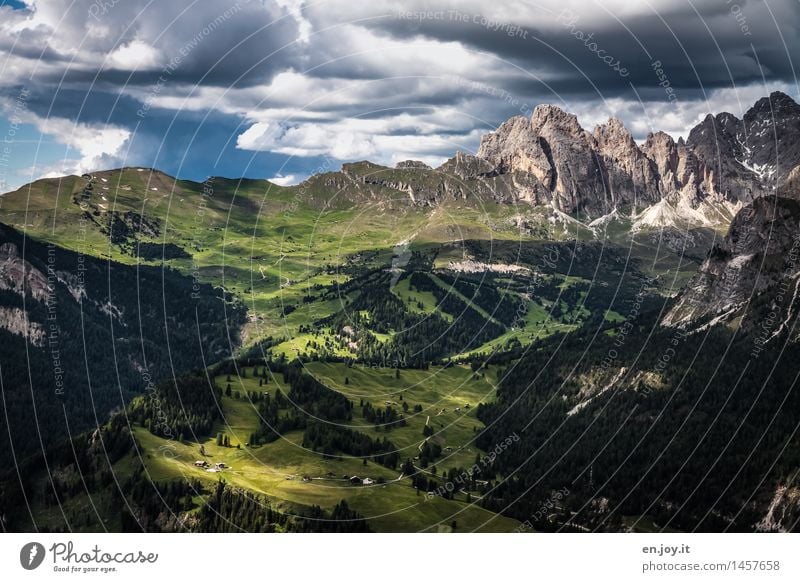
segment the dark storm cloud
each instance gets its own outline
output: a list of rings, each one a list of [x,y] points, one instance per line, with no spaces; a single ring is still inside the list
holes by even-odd
[[[144,2],[100,3],[88,0],[66,1],[36,2],[34,10],[13,15],[16,22],[6,23],[9,33],[0,43],[0,50],[8,60],[30,59],[32,82],[51,83],[96,83],[121,86],[149,84],[161,74],[164,66],[175,63],[169,74],[178,82],[223,86],[246,85],[268,82],[275,72],[297,63],[301,57],[297,42],[299,25],[279,6],[254,0],[227,0],[223,2],[179,1],[166,3]],[[152,53],[154,63],[137,62],[135,52],[142,53],[144,48]],[[121,59],[122,53],[130,43],[137,43],[137,48]]]
[[[497,56],[498,62],[505,61],[520,69],[518,78],[508,80],[507,89],[537,94],[551,92],[566,98],[600,92],[606,96],[629,95],[633,86],[656,99],[665,95],[653,70],[653,61],[660,61],[672,87],[682,91],[682,98],[700,98],[704,91],[765,81],[796,82],[793,66],[800,57],[800,6],[793,0],[719,2],[674,2],[667,6],[660,5],[657,13],[643,7],[640,14],[619,17],[619,22],[589,1],[583,7],[535,11],[504,22],[506,27],[483,25],[491,16],[477,15],[467,21],[458,15],[465,13],[444,8],[439,18],[414,18],[403,12],[375,20],[370,25],[396,38],[412,39],[420,36],[445,41],[456,41]],[[628,74],[622,75],[599,60],[597,50],[619,62]],[[786,40],[787,46],[781,44],[779,34]],[[524,78],[529,71],[532,78]]]

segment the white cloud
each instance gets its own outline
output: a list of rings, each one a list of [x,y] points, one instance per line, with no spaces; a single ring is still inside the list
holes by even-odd
[[[96,125],[84,123],[76,123],[70,120],[61,118],[42,118],[32,114],[26,114],[23,118],[24,122],[32,123],[41,133],[52,136],[54,140],[68,147],[70,151],[65,158],[52,172],[80,174],[104,167],[120,165],[124,147],[131,135],[130,131],[124,128],[108,125]],[[70,156],[71,151],[78,154],[77,158]]]
[[[301,182],[308,177],[305,175],[291,174],[283,175],[279,174],[270,178],[269,177],[269,181],[277,185],[282,186],[288,186],[297,184]]]
[[[326,156],[341,160],[369,159],[377,162],[390,164],[410,158],[419,159],[437,165],[454,154],[457,149],[467,149],[476,144],[481,130],[466,130],[466,134],[451,134],[453,127],[463,126],[463,120],[451,108],[442,107],[438,112],[416,116],[406,113],[391,117],[372,119],[352,118],[336,119],[325,122],[309,122],[301,123],[272,120],[256,122],[237,137],[237,148],[254,151],[267,151],[301,157]]]
[[[159,51],[144,41],[138,40],[134,40],[121,46],[109,55],[108,62],[114,68],[125,70],[145,70],[157,68],[160,64],[162,59]]]
[[[710,113],[715,115],[722,112],[729,112],[740,118],[760,98],[776,90],[780,90],[798,99],[798,93],[796,88],[784,83],[777,83],[769,86],[755,85],[709,91],[705,100],[650,101],[642,102],[629,99],[613,98],[597,102],[578,102],[571,106],[570,110],[577,115],[582,126],[590,131],[597,125],[604,122],[610,117],[620,118],[638,141],[644,139],[648,133],[660,130],[670,134],[675,138],[688,136],[689,131]]]
[[[304,0],[275,0],[277,5],[287,10],[287,11],[294,19],[298,25],[298,40],[302,42],[308,42],[312,27],[311,23],[303,14]]]

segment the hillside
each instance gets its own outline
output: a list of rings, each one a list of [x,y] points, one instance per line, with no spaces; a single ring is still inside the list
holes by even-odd
[[[0,336],[3,345],[2,376],[4,414],[0,416],[3,445],[0,449],[0,461],[7,467],[60,442],[69,435],[81,432],[104,422],[112,411],[123,408],[134,395],[151,388],[153,382],[203,366],[204,362],[230,356],[245,318],[244,308],[230,296],[206,284],[195,286],[192,279],[167,269],[150,266],[135,267],[102,260],[31,240],[10,228],[0,225]]]

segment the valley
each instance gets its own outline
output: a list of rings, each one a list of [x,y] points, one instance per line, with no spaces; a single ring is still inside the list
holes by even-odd
[[[285,187],[263,180],[210,177],[203,183],[177,179],[153,169],[131,167],[37,181],[0,197],[0,335],[8,346],[2,364],[8,443],[1,458],[17,468],[0,478],[0,513],[5,527],[20,531],[281,531],[512,532],[527,522],[531,531],[753,530],[778,486],[794,490],[799,446],[793,436],[791,367],[769,368],[796,356],[795,295],[790,292],[764,358],[749,357],[759,318],[773,309],[784,277],[797,277],[792,234],[799,221],[795,173],[768,168],[747,128],[762,122],[768,111],[760,100],[742,121],[712,115],[679,142],[659,131],[639,145],[616,119],[585,132],[575,116],[551,105],[537,107],[530,119],[516,116],[485,137],[476,155],[459,153],[436,169],[412,160],[390,168],[362,160]],[[70,395],[52,398],[52,347],[43,340],[52,320],[63,329]],[[800,108],[786,94],[764,98],[791,120]],[[48,414],[45,435],[24,427],[30,411]],[[721,180],[711,153],[723,145],[732,150]],[[712,365],[723,349],[737,364],[721,371]],[[800,139],[789,121],[776,125],[789,141]],[[768,451],[753,460],[746,453],[768,437]],[[553,491],[571,493],[541,512]],[[78,264],[90,264],[90,276],[77,283]],[[712,476],[704,470],[721,459],[726,466]],[[745,475],[733,470],[752,462],[757,467]],[[780,499],[792,516],[794,501]]]

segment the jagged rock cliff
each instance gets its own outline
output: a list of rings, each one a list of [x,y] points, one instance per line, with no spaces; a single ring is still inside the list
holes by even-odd
[[[794,317],[793,305],[796,297],[800,271],[800,202],[797,190],[781,189],[780,196],[772,195],[759,197],[743,208],[735,217],[726,236],[721,243],[712,248],[707,258],[687,288],[683,290],[662,322],[667,325],[690,325],[705,320],[707,324],[727,321],[743,313],[743,308],[749,302],[769,296],[773,305],[779,300],[781,321]],[[771,331],[778,334],[780,326],[775,321]],[[749,326],[753,317],[743,318],[743,325]],[[794,181],[800,173],[800,169],[790,174]]]
[[[621,206],[632,205],[636,210],[666,200],[680,216],[692,222],[714,221],[714,213],[702,205],[717,204],[733,208],[775,190],[800,161],[800,107],[787,95],[777,92],[755,103],[741,121],[729,112],[708,116],[690,132],[688,141],[676,141],[661,131],[649,135],[640,147],[619,120],[613,118],[590,134],[581,127],[576,117],[552,105],[541,105],[534,110],[530,120],[519,116],[511,119],[482,139],[478,157],[489,162],[496,173],[520,172],[530,174],[537,180],[547,202],[565,213],[585,212],[589,215],[606,214]]]

